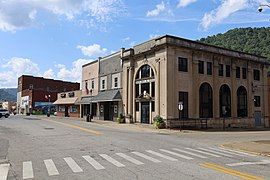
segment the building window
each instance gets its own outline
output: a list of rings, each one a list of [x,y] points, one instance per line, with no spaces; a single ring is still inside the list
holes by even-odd
[[[219,76],[223,76],[223,72],[224,74],[223,70],[224,72],[223,64],[219,64]]]
[[[254,69],[253,72],[254,80],[260,81],[260,70],[258,70]]]
[[[231,93],[230,89],[228,85],[222,85],[220,89],[219,95],[220,101],[220,117],[231,117]]]
[[[178,70],[184,72],[188,72],[188,59],[186,58],[178,57]]]
[[[102,90],[106,89],[105,88],[105,80],[103,78],[102,83]]]
[[[142,66],[140,70],[141,70],[141,78],[146,78],[150,77],[150,69],[151,69],[149,65],[146,65]]]
[[[137,98],[138,98],[140,94],[139,89],[139,84],[136,84],[135,87],[135,91],[136,95],[135,93],[136,97]]]
[[[243,79],[247,79],[247,68],[242,68],[242,77]]]
[[[151,101],[151,111],[154,112],[155,110],[155,101]]]
[[[91,84],[93,90],[94,88],[94,80],[92,80],[92,86]]]
[[[260,100],[260,96],[254,96],[254,106],[257,107],[261,107],[261,106],[260,103],[261,105]]]
[[[58,106],[58,111],[61,112],[65,112],[65,106]]]
[[[76,106],[71,106],[70,109],[71,114],[72,113],[76,113],[78,110]]]
[[[207,62],[207,75],[212,75],[212,62]]]
[[[85,89],[88,89],[88,83],[89,82],[85,81]]]
[[[152,82],[151,85],[151,97],[155,97],[155,82]]]
[[[236,69],[236,78],[240,78],[240,67],[237,66]]]
[[[231,66],[230,65],[226,65],[226,77],[230,77],[231,75]]]
[[[247,92],[245,88],[245,87],[242,86],[238,88],[237,93],[237,113],[238,117],[247,117]]]
[[[114,88],[117,88],[118,86],[118,77],[115,77],[114,80]]]
[[[204,74],[204,62],[203,61],[199,61],[198,64],[198,73],[200,74]]]
[[[207,83],[203,83],[200,88],[199,93],[199,100],[200,118],[212,118],[213,116],[213,94],[211,86]]]
[[[136,102],[135,105],[135,111],[138,112],[139,110],[139,102]]]
[[[179,92],[179,102],[182,102],[183,104],[183,110],[180,112],[179,110],[179,118],[186,119],[188,119],[189,115],[188,117],[188,92]]]
[[[34,89],[33,88],[33,84],[30,84],[29,87],[30,90]]]
[[[146,90],[146,93],[150,94],[150,83],[145,83],[141,84],[141,94],[143,94]]]

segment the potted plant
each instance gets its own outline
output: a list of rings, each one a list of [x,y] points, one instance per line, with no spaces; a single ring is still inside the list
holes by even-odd
[[[117,118],[117,122],[120,123],[118,124],[125,123],[125,119],[123,115],[124,114],[120,114]]]
[[[161,129],[165,128],[165,123],[162,117],[158,115],[159,116],[154,117],[154,123],[153,124],[156,129]]]

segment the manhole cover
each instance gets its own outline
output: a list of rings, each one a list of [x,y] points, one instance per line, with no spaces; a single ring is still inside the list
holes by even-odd
[[[55,128],[43,128],[46,130],[53,130]]]

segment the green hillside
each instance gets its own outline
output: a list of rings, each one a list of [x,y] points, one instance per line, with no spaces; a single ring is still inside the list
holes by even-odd
[[[230,30],[223,34],[219,34],[205,38],[200,39],[199,42],[201,42],[209,44],[223,47],[228,48],[234,50],[241,51],[257,55],[265,56],[266,57],[270,60],[270,28],[262,27],[264,28],[238,28]]]
[[[9,101],[16,102],[17,100],[17,89],[15,88],[9,88],[3,89],[5,88],[1,89],[0,90],[0,102],[3,101]]]

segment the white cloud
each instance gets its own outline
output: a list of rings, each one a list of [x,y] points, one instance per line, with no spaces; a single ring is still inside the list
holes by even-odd
[[[120,0],[62,0],[46,0],[48,1],[40,0],[0,0],[0,30],[5,31],[14,31],[29,27],[36,25],[37,20],[37,16],[40,11],[45,12],[59,16],[63,16],[68,20],[77,20],[78,22],[82,21],[86,24],[91,24],[104,23],[110,21],[114,18],[123,15],[123,12],[125,12],[125,8],[124,3]]]
[[[196,2],[198,0],[179,0],[179,2],[177,6],[178,7],[185,7],[191,4]]]
[[[129,37],[125,37],[127,38],[123,38],[122,41],[122,42],[126,42],[130,41],[131,38]]]
[[[169,15],[173,15],[172,11],[169,6],[169,3],[167,3],[165,4],[163,0],[161,3],[156,5],[156,8],[152,10],[147,12],[146,16],[149,17],[156,17],[162,15],[160,14]]]
[[[56,76],[54,76],[54,71],[52,69],[48,69],[48,70],[44,72],[43,76],[44,78],[48,78],[52,79]]]
[[[14,57],[6,61],[1,67],[5,69],[5,72],[0,72],[0,87],[16,87],[17,85],[17,78],[22,75],[24,74],[27,75],[38,75],[39,73],[39,69],[38,65],[29,59]]]
[[[99,44],[92,44],[94,45],[86,46],[78,45],[77,48],[81,50],[81,51],[85,56],[94,57],[100,56],[104,55],[107,51],[107,49],[106,48],[102,48]]]
[[[65,67],[67,66],[59,66],[60,68],[58,69],[57,78],[59,79],[71,81],[81,82],[82,69],[82,65],[83,65],[92,61],[93,60],[83,59],[78,59],[72,63],[72,67],[69,69]]]
[[[250,8],[253,10],[251,11],[255,11],[255,8],[258,8],[259,4],[262,3],[267,3],[267,1],[263,0],[222,0],[221,4],[215,9],[210,12],[205,13],[204,16],[201,21],[200,26],[201,27],[205,30],[209,29],[211,26],[225,22],[224,21],[224,20],[236,13],[242,10],[246,10]],[[241,19],[242,22],[246,21],[246,19]]]

